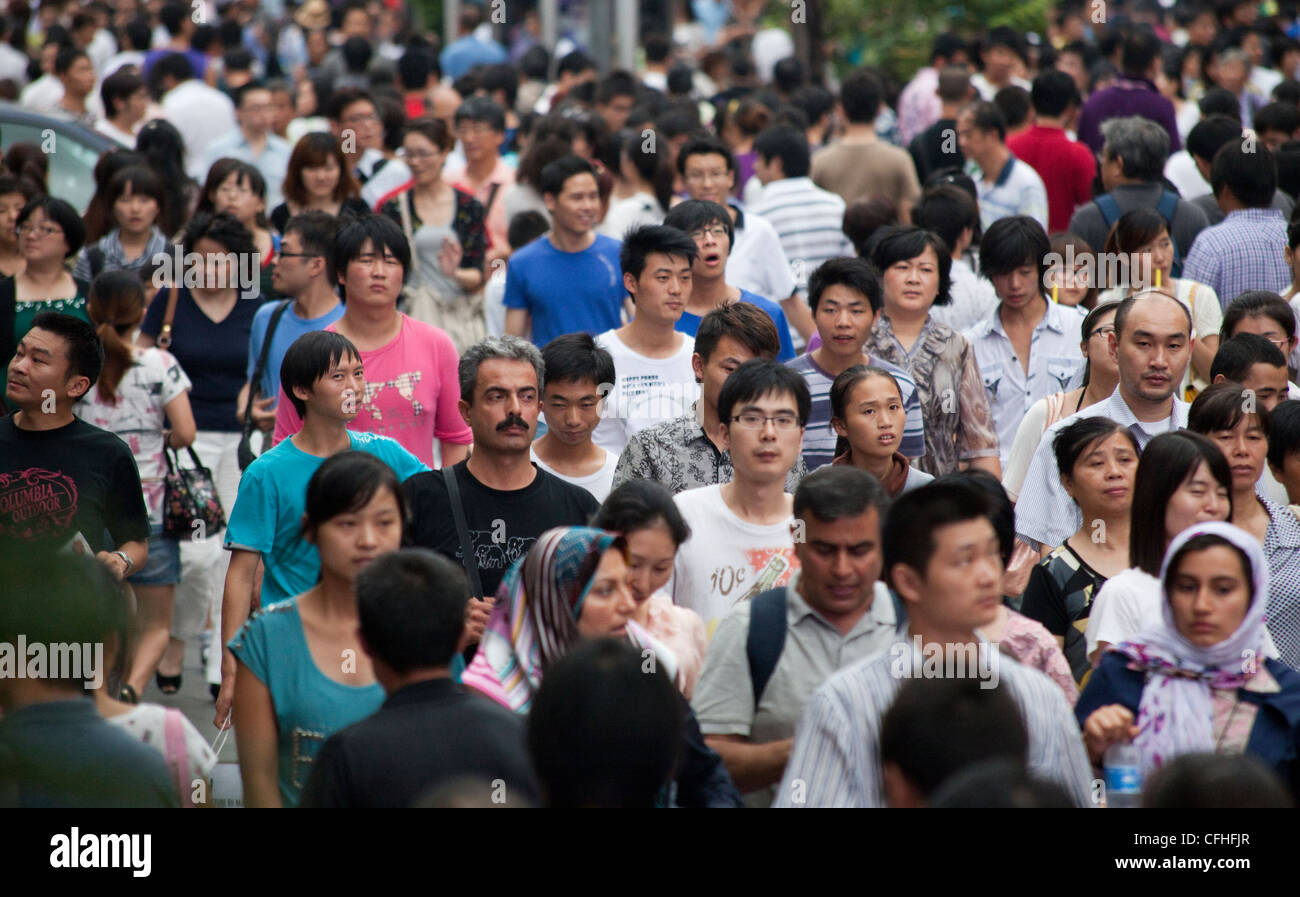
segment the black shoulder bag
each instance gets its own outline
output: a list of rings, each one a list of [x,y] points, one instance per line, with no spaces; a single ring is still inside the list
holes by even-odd
[[[257,363],[249,387],[249,394],[244,416],[242,434],[237,450],[237,461],[241,471],[245,470],[257,457],[253,452],[251,446],[252,436],[256,428],[252,418],[252,407],[259,394],[258,385],[261,380],[269,355],[271,344],[280,320],[293,300],[283,300],[279,306],[272,314]]]

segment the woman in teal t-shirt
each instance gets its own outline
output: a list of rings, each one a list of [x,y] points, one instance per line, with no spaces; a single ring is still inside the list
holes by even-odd
[[[331,734],[377,711],[385,697],[357,637],[358,617],[354,584],[360,568],[379,555],[399,549],[406,518],[406,507],[400,483],[390,467],[374,455],[349,450],[326,460],[307,483],[303,536],[319,549],[322,576],[316,586],[292,599],[255,614],[228,645],[238,661],[232,716],[236,733],[245,807],[295,807],[318,749]]]

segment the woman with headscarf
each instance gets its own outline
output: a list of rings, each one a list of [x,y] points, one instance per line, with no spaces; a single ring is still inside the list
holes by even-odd
[[[581,640],[606,637],[626,638],[641,651],[645,662],[663,666],[671,679],[676,679],[676,659],[669,650],[634,621],[637,605],[627,585],[626,543],[620,535],[588,527],[559,527],[543,533],[522,560],[516,561],[504,578],[478,650],[462,678],[462,684],[519,713],[527,713],[547,670]],[[740,797],[717,755],[705,746],[693,714],[683,697],[681,704],[686,726],[686,741],[676,779],[674,803],[680,806],[740,807]]]
[[[1300,674],[1276,659],[1265,657],[1265,622],[1268,599],[1268,567],[1259,543],[1245,531],[1225,522],[1206,522],[1187,529],[1170,543],[1161,569],[1162,621],[1106,652],[1075,707],[1091,760],[1099,765],[1109,745],[1132,741],[1140,752],[1144,775],[1181,755],[1192,753],[1252,754],[1274,768],[1294,794],[1300,793],[1300,777],[1294,767],[1300,742]]]

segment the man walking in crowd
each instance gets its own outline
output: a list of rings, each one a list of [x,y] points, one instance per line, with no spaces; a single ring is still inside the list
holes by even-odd
[[[1111,85],[1093,93],[1080,112],[1077,138],[1096,152],[1102,150],[1104,134],[1103,124],[1110,119],[1132,116],[1139,116],[1161,128],[1168,138],[1167,149],[1179,150],[1181,142],[1172,102],[1158,91],[1155,84],[1162,63],[1160,41],[1149,28],[1132,28],[1123,39],[1121,50],[1122,76]]]
[[[949,69],[960,69],[965,73],[970,72],[966,42],[956,34],[942,33],[934,38],[928,65],[921,67],[898,96],[898,124],[900,139],[904,144],[910,144],[920,135],[947,116],[943,113],[942,73]],[[963,95],[961,102],[968,98]]]
[[[1007,216],[1024,215],[1034,218],[1046,229],[1048,218],[1048,198],[1042,179],[1030,165],[1015,158],[1006,146],[1006,122],[1000,110],[989,101],[977,101],[960,110],[957,119],[957,140],[967,163],[968,173],[977,176],[976,182],[982,227],[986,230],[996,221]]]
[[[616,380],[614,363],[609,353],[596,345],[592,337],[585,333],[570,333],[552,340],[542,350],[545,373],[543,384],[541,410],[546,415],[547,431],[532,444],[531,457],[540,469],[576,486],[586,489],[599,502],[604,500],[610,490],[618,455],[593,442],[593,432],[599,423],[602,397]]]
[[[206,171],[219,159],[225,157],[236,158],[256,166],[266,182],[266,209],[273,209],[283,201],[282,188],[293,146],[271,130],[272,105],[271,92],[263,85],[255,81],[244,85],[235,91],[235,113],[239,128],[230,134],[212,142],[207,148],[204,166]]]
[[[1091,149],[1068,136],[1067,127],[1079,108],[1080,96],[1073,79],[1063,71],[1044,71],[1034,80],[1031,95],[1035,121],[1026,131],[1007,140],[1007,148],[1014,156],[1030,165],[1044,182],[1048,203],[1048,233],[1066,231],[1075,209],[1092,199],[1092,185],[1096,172],[1096,162]]]
[[[359,89],[350,87],[337,90],[329,100],[328,115],[330,131],[340,140],[343,152],[361,189],[361,198],[369,208],[376,209],[384,199],[413,180],[411,171],[403,160],[387,158],[383,151],[383,125],[376,105],[371,95]]]
[[[505,258],[509,255],[507,235],[508,221],[505,209],[506,194],[515,182],[514,168],[503,159],[499,152],[505,137],[506,123],[504,110],[489,98],[478,96],[467,99],[456,111],[454,117],[455,134],[465,159],[465,167],[447,170],[443,176],[448,183],[460,185],[481,203],[491,244],[487,257],[489,263],[496,258]]]
[[[970,102],[974,92],[967,69],[961,66],[949,66],[938,75],[937,96],[940,110],[938,118],[928,127],[911,140],[909,148],[918,176],[923,183],[935,172],[947,168],[960,168],[964,166],[965,160],[956,134],[957,116],[961,108]]]

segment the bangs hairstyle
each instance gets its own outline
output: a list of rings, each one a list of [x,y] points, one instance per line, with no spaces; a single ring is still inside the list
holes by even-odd
[[[1258,402],[1253,392],[1232,381],[1225,380],[1213,384],[1198,394],[1188,410],[1188,429],[1194,432],[1209,435],[1217,432],[1233,430],[1248,414],[1254,416],[1265,436],[1269,433],[1270,416],[1266,408]]]
[[[63,200],[47,195],[40,195],[29,200],[18,214],[15,226],[20,227],[38,210],[42,211],[51,222],[60,227],[68,250],[65,254],[65,259],[75,256],[83,247],[85,240],[85,228],[81,217],[73,206]]]
[[[933,304],[937,306],[947,306],[950,302],[950,279],[952,259],[948,247],[937,233],[914,226],[895,226],[879,229],[872,238],[868,248],[871,260],[882,276],[896,263],[909,261],[922,255],[928,247],[933,249],[937,257],[939,278],[938,291]]]
[[[1189,538],[1170,558],[1166,575],[1162,584],[1166,597],[1172,590],[1173,584],[1183,558],[1190,553],[1202,551],[1217,547],[1226,547],[1232,550],[1241,563],[1241,571],[1250,596],[1249,603],[1253,603],[1255,596],[1255,582],[1254,573],[1250,559],[1241,548],[1222,536],[1214,533],[1203,533]]]
[[[539,191],[544,195],[561,196],[569,179],[582,174],[588,174],[599,184],[597,173],[592,163],[579,156],[570,154],[549,163],[542,169],[540,174]]]
[[[1141,449],[1134,435],[1123,425],[1106,417],[1098,416],[1080,419],[1058,431],[1053,441],[1053,450],[1060,475],[1073,479],[1075,465],[1096,446],[1116,433],[1122,433],[1129,441],[1135,453],[1140,457]]]
[[[409,134],[416,134],[423,137],[444,153],[450,152],[455,146],[455,138],[443,120],[426,115],[410,120],[406,125],[403,131],[403,138]]]
[[[1134,253],[1143,246],[1155,240],[1163,233],[1169,233],[1168,224],[1163,215],[1151,208],[1136,208],[1123,213],[1115,223],[1106,239],[1104,251],[1108,253]]]
[[[1268,317],[1273,319],[1283,330],[1289,342],[1296,338],[1296,321],[1295,314],[1289,303],[1274,292],[1256,290],[1243,292],[1230,302],[1224,313],[1220,333],[1220,340],[1225,341],[1233,336],[1233,332],[1243,319],[1250,317]]]
[[[1154,577],[1159,576],[1167,541],[1164,524],[1167,507],[1172,495],[1205,463],[1217,484],[1227,491],[1229,509],[1227,519],[1231,521],[1233,508],[1231,471],[1221,450],[1207,437],[1188,429],[1157,435],[1147,445],[1141,454],[1135,476],[1131,520],[1151,523],[1130,527],[1129,566],[1138,567]]]
[[[215,196],[222,185],[232,174],[236,174],[236,184],[247,187],[253,194],[263,200],[265,207],[266,191],[265,178],[256,167],[237,159],[225,157],[215,161],[210,168],[207,178],[199,197],[195,215],[202,212],[215,213]],[[262,212],[258,214],[256,222],[259,227],[268,227],[264,207]]]
[[[945,526],[980,519],[988,520],[992,528],[992,512],[990,498],[974,484],[946,479],[929,483],[899,496],[893,503],[882,531],[883,567],[882,579],[893,588],[893,569],[900,564],[909,567],[925,580],[929,561],[937,548],[933,533]]]
[[[720,204],[711,201],[690,199],[682,202],[672,208],[664,218],[663,226],[675,228],[689,235],[696,231],[717,224],[723,226],[727,233],[728,243],[728,255],[734,242],[734,226],[728,210]]]
[[[1095,250],[1087,240],[1072,232],[1061,232],[1050,236],[1050,251],[1062,259],[1062,265],[1067,257],[1069,248],[1073,247],[1073,259],[1087,263],[1095,254]],[[1089,309],[1095,309],[1099,290],[1097,284],[1090,282],[1080,305]]]
[[[612,490],[590,522],[590,526],[612,532],[620,533],[625,539],[637,532],[661,524],[665,526],[675,546],[679,547],[691,537],[691,530],[674,502],[672,494],[659,482],[640,478],[629,480]]]
[[[722,306],[707,313],[701,320],[694,342],[695,354],[699,356],[705,364],[709,362],[721,338],[727,335],[738,342],[759,358],[775,360],[780,352],[780,340],[774,321],[764,310],[750,303],[741,301]]]
[[[154,199],[158,208],[157,220],[161,220],[163,212],[167,204],[166,194],[162,180],[152,169],[142,166],[131,166],[116,173],[109,184],[106,196],[107,208],[111,215],[115,204],[124,194],[144,195]]]
[[[1276,405],[1270,416],[1270,435],[1267,454],[1267,461],[1279,470],[1283,469],[1287,455],[1300,451],[1300,401],[1292,400],[1285,400]]]
[[[280,369],[281,386],[300,418],[305,416],[306,403],[295,395],[294,389],[299,386],[313,392],[316,383],[345,358],[361,362],[361,355],[353,343],[343,335],[327,331],[312,331],[302,335],[290,345],[285,354]]]
[[[811,400],[809,390],[802,376],[777,360],[757,358],[746,361],[727,377],[721,389],[718,400],[719,420],[731,430],[733,413],[737,406],[757,401],[768,395],[779,396],[787,394],[793,396],[800,427],[806,425],[810,412]]]
[[[374,455],[354,450],[347,450],[328,457],[312,476],[307,486],[301,536],[312,535],[319,526],[340,515],[359,512],[385,488],[392,493],[396,502],[402,527],[405,532],[408,520],[407,503],[398,477],[389,465]]]
[[[630,274],[639,282],[647,264],[648,257],[653,254],[659,254],[678,259],[685,259],[689,268],[698,257],[698,249],[693,239],[677,228],[664,225],[644,225],[630,230],[624,235],[620,255],[621,272],[625,275]]]
[[[384,250],[391,252],[402,265],[404,282],[409,273],[411,264],[411,248],[399,225],[387,216],[375,214],[364,214],[347,222],[336,235],[333,260],[335,271],[340,283],[346,278],[348,265],[362,255],[364,245],[369,241],[375,254],[382,254]]]
[[[615,383],[615,367],[612,357],[608,351],[596,345],[593,337],[585,331],[561,335],[550,341],[541,351],[546,373],[542,389],[554,383],[579,383],[590,380],[597,389]]]
[[[1028,266],[1036,269],[1038,292],[1042,296],[1048,268],[1047,257],[1051,251],[1050,239],[1040,223],[1031,217],[1021,215],[1001,218],[994,222],[982,237],[980,248],[980,272],[986,279],[1011,273],[1022,267]]]
[[[808,285],[808,305],[815,316],[824,291],[831,286],[843,286],[862,296],[866,300],[873,315],[878,313],[883,303],[883,291],[878,274],[868,261],[860,258],[840,257],[827,260],[812,273]]]
[[[313,132],[305,135],[295,144],[288,163],[286,175],[282,185],[282,193],[285,199],[301,207],[307,205],[310,199],[303,180],[303,169],[325,167],[331,157],[339,167],[339,180],[332,198],[337,201],[358,195],[359,188],[337,137],[327,132]]]
[[[979,214],[976,201],[962,189],[951,184],[943,184],[926,188],[912,213],[912,220],[915,225],[937,233],[952,252],[964,230],[969,229],[973,239],[979,230]],[[846,228],[848,216],[846,211]]]
[[[676,165],[678,173],[685,176],[686,160],[693,155],[720,155],[724,160],[727,172],[733,174],[736,170],[736,161],[728,146],[718,138],[704,132],[697,132],[688,138],[679,151],[676,160]]]
[[[898,392],[900,405],[902,401],[901,387],[893,374],[882,368],[866,365],[854,365],[837,375],[829,391],[832,423],[836,419],[845,422],[848,408],[854,388],[861,382],[874,377],[888,378]],[[834,455],[838,457],[851,448],[848,438],[838,435]]]

